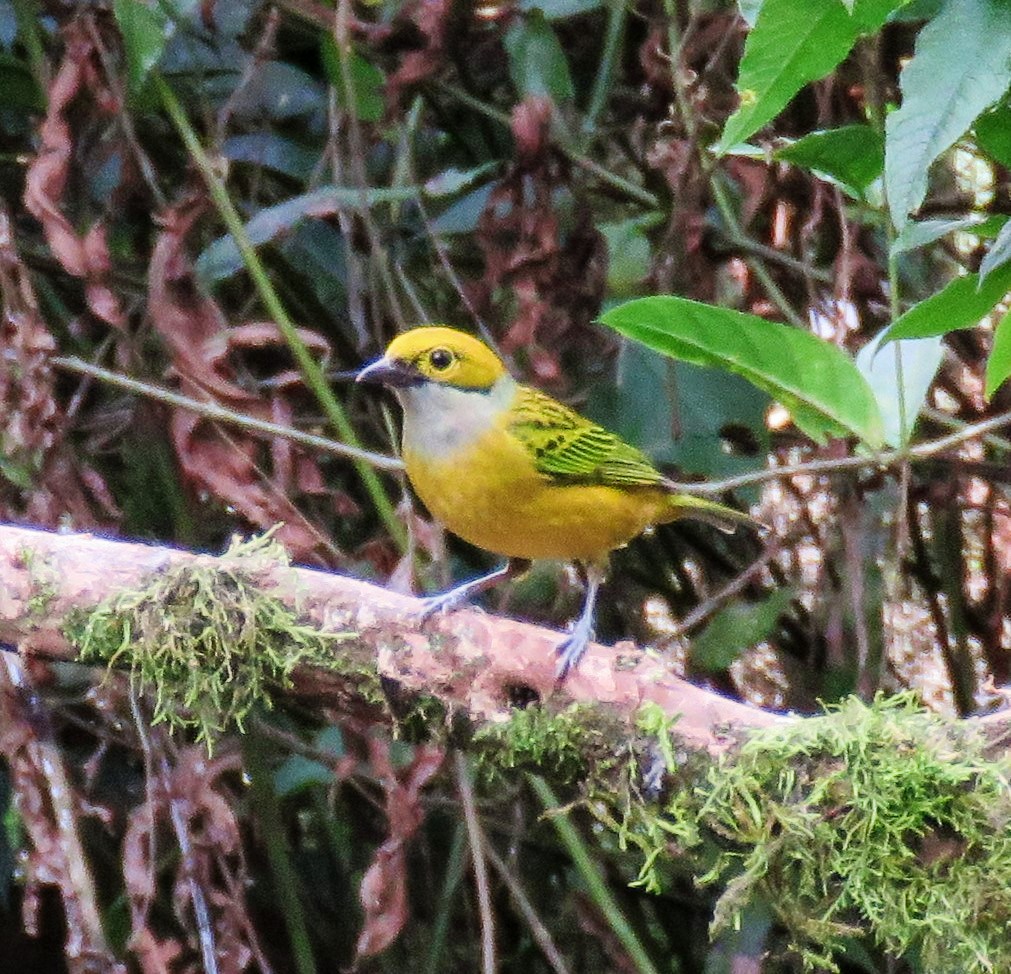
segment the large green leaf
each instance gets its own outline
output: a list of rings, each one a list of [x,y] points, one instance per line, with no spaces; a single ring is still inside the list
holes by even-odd
[[[880,134],[869,125],[850,125],[835,129],[813,132],[775,151],[774,158],[802,166],[826,177],[851,191],[855,195],[860,195],[883,172],[884,146]]]
[[[967,274],[952,281],[939,292],[913,306],[895,321],[883,335],[882,344],[906,338],[926,338],[977,325],[1011,289],[1011,264],[1005,264],[993,272],[982,283],[978,274]]]
[[[987,361],[985,381],[985,395],[988,400],[1011,374],[1011,312],[1003,316],[995,331],[992,351]]]
[[[833,436],[856,435],[875,448],[881,445],[883,436],[882,421],[873,392],[853,362],[842,350],[810,333],[750,315],[673,296],[658,296],[632,300],[602,315],[602,323],[665,354],[699,365],[720,368],[742,376],[787,407],[798,426],[819,443]]]
[[[839,0],[765,0],[760,9],[754,28],[748,35],[737,84],[741,104],[727,122],[717,148],[721,154],[748,138],[777,115],[803,86],[828,74],[848,54],[859,35],[878,30],[892,10],[901,5],[902,0],[856,0],[851,14]]]
[[[1000,99],[1011,83],[1011,5],[1005,0],[947,0],[938,15],[923,27],[917,39],[914,56],[901,73],[902,106],[886,118],[886,188],[893,224],[902,229],[910,213],[919,207],[926,195],[928,171],[932,162],[966,132],[980,113]]]

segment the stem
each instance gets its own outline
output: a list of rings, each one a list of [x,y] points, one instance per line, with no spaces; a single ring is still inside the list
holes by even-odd
[[[589,103],[581,127],[582,135],[589,136],[596,130],[599,117],[602,113],[608,97],[613,79],[618,52],[624,31],[626,15],[626,0],[610,0],[604,44],[599,68],[596,75]]]
[[[317,974],[309,935],[298,890],[298,880],[293,866],[277,796],[264,752],[264,739],[257,732],[242,734],[242,748],[246,769],[249,776],[252,807],[261,825],[269,863],[280,907],[291,943],[294,964],[298,974]]]
[[[545,780],[539,776],[527,775],[528,780],[547,811],[548,817],[587,886],[590,896],[606,918],[617,937],[625,948],[640,974],[658,974],[657,970],[612,894],[582,837],[567,816],[560,813],[558,800]]]
[[[466,863],[465,854],[467,847],[467,831],[463,824],[458,824],[454,834],[448,857],[443,885],[440,891],[435,922],[430,941],[423,974],[437,974],[445,969],[443,962],[443,955],[452,915],[452,901],[463,877]]]
[[[356,449],[360,449],[358,438],[343,408],[333,394],[320,367],[299,335],[296,327],[288,315],[247,233],[243,222],[213,164],[205,152],[176,95],[159,73],[152,73],[152,81],[168,114],[205,181],[212,199],[224,223],[234,239],[261,299],[283,335],[299,367],[304,380],[344,442]],[[354,463],[377,513],[400,549],[404,551],[407,546],[406,531],[374,470],[364,460],[355,458]]]
[[[460,750],[454,750],[454,756],[457,786],[464,815],[478,897],[478,911],[480,920],[482,948],[482,974],[494,974],[497,968],[495,949],[495,934],[485,851],[484,835],[477,814],[475,798],[465,755]]]

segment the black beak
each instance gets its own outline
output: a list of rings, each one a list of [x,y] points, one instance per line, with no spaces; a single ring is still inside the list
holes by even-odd
[[[424,381],[424,376],[416,367],[409,363],[401,360],[391,360],[384,357],[361,369],[356,376],[356,383],[372,383],[379,384],[392,388],[402,388],[417,385]]]

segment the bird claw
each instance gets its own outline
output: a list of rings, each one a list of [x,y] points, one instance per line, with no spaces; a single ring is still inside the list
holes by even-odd
[[[556,647],[558,662],[556,668],[556,679],[560,682],[564,680],[570,671],[574,669],[579,663],[586,651],[593,635],[592,628],[580,619],[569,634]]]
[[[441,614],[456,609],[465,602],[466,598],[452,591],[420,599],[422,606],[418,615],[421,622],[426,621],[434,615]]]

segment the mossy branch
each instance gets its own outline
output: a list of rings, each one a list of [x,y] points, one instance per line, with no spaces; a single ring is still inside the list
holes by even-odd
[[[931,970],[987,971],[1011,969],[1011,793],[1007,714],[958,722],[927,713],[910,694],[866,705],[854,700],[820,717],[776,717],[689,686],[646,653],[594,647],[582,668],[560,689],[553,676],[555,634],[466,610],[419,626],[412,600],[340,576],[291,568],[275,545],[259,540],[216,559],[139,545],[0,527],[0,639],[37,658],[98,659],[124,667],[155,701],[156,716],[208,739],[240,724],[252,705],[289,694],[336,709],[364,711],[404,732],[459,743],[475,752],[485,785],[524,771],[548,777],[641,857],[641,885],[662,889],[676,861],[689,864],[699,882],[721,887],[713,924],[718,931],[736,923],[745,908],[758,901],[772,905],[808,969],[830,969],[847,938],[864,935],[892,954],[916,952]],[[537,702],[517,711],[508,702],[519,687]]]

